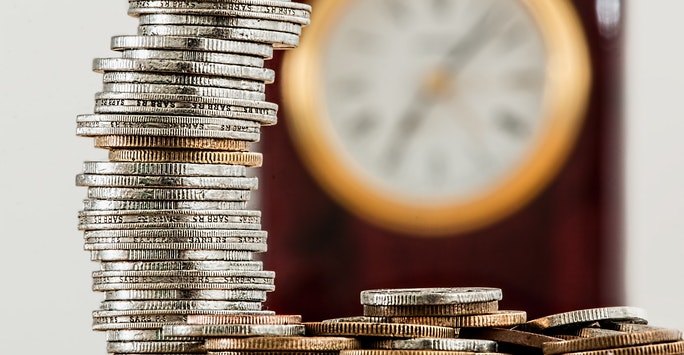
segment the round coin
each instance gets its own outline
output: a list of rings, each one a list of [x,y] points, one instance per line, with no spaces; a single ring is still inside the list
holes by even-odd
[[[385,339],[377,340],[370,340],[369,347],[373,349],[417,350],[430,350],[453,351],[482,352],[497,352],[497,345],[496,341],[473,339],[445,338],[414,338],[412,339],[397,339],[389,340]]]
[[[246,176],[247,170],[244,166],[236,165],[210,164],[165,163],[135,163],[119,162],[97,161],[86,161],[83,165],[83,173],[88,174],[113,175],[150,175],[173,176],[223,176],[242,177]]]
[[[193,150],[176,150],[144,149],[112,149],[109,154],[109,160],[114,161],[145,162],[171,162],[221,164],[242,165],[249,167],[259,167],[262,165],[263,157],[261,153],[251,152],[231,152],[215,151]]]
[[[258,179],[254,177],[193,177],[171,176],[137,175],[136,176],[126,175],[80,174],[76,176],[76,186],[124,187],[131,187],[135,188],[146,187],[178,187],[189,188],[212,189],[251,190],[258,188]]]
[[[113,148],[150,148],[173,149],[195,149],[210,150],[233,151],[247,151],[249,146],[249,141],[240,140],[194,137],[175,137],[153,136],[130,136],[108,135],[106,136],[98,136],[94,137],[95,147],[108,149]]]
[[[223,324],[221,325],[172,325],[163,327],[163,333],[165,336],[176,337],[241,337],[266,336],[304,336],[304,325],[299,324],[287,325],[249,325]]]
[[[250,197],[250,190],[244,190],[191,189],[147,188],[119,188],[97,187],[88,187],[88,198],[94,199],[115,200],[160,200],[183,201],[200,201],[204,200],[211,201],[248,201]]]
[[[492,313],[498,311],[498,301],[492,301],[488,302],[481,302],[456,304],[436,305],[397,306],[375,306],[363,305],[363,314],[367,316],[392,317],[402,317],[451,316]]]
[[[154,84],[182,85],[216,87],[228,88],[253,91],[258,92],[265,92],[266,83],[257,81],[232,78],[200,76],[176,73],[129,72],[124,71],[122,72],[107,72],[102,75],[103,83],[131,83]]]
[[[232,40],[272,44],[276,48],[285,48],[290,49],[299,46],[299,35],[290,33],[255,29],[224,27],[181,25],[141,25],[138,26],[138,34],[148,36],[172,36],[216,38],[226,40]]]
[[[100,310],[107,311],[161,310],[207,310],[205,311],[217,310],[256,311],[261,310],[262,306],[261,302],[235,301],[209,300],[144,300],[140,301],[130,300],[113,300],[100,302]]]
[[[105,200],[87,199],[83,201],[84,203],[84,210],[90,211],[93,210],[101,211],[106,210],[152,210],[175,209],[202,210],[233,210],[246,209],[247,203],[243,201],[242,202],[202,201],[115,201]]]
[[[446,338],[455,337],[455,332],[453,328],[410,324],[388,323],[356,322],[305,322],[306,330],[307,334],[319,336],[365,336],[395,338],[414,338],[423,337]]]
[[[561,313],[540,318],[529,321],[519,326],[520,330],[529,330],[538,331],[558,327],[570,325],[577,325],[599,321],[608,320],[628,320],[635,323],[647,323],[646,317],[646,313],[643,309],[634,307],[605,307],[599,308],[587,309]]]
[[[129,93],[143,93],[166,94],[193,95],[198,96],[211,97],[228,98],[244,100],[265,101],[265,94],[259,92],[235,89],[222,88],[199,86],[155,84],[119,83],[104,83],[102,92]]]
[[[107,342],[107,352],[112,353],[134,354],[155,353],[202,353],[206,351],[203,342],[181,341],[152,341],[148,342]]]
[[[238,78],[258,81],[266,83],[273,83],[275,79],[275,75],[272,69],[214,63],[185,61],[180,60],[146,59],[104,58],[97,58],[93,60],[92,70],[101,73],[115,71],[161,72],[228,77]]]
[[[260,325],[278,325],[299,324],[303,321],[301,315],[231,315],[209,314],[202,315],[189,315],[187,321],[188,324],[201,325],[237,325],[241,324]]]
[[[361,292],[361,305],[384,306],[430,305],[437,305],[471,303],[497,301],[502,300],[502,293],[501,289],[495,288],[469,287],[460,287],[456,288],[420,288],[398,289],[388,289],[366,290]]]
[[[542,345],[542,349],[544,353],[549,355],[565,353],[626,347],[633,346],[657,343],[672,342],[678,341],[682,339],[682,333],[680,330],[663,328],[640,332],[630,332],[626,333],[618,332],[611,334],[606,334],[596,335],[592,337],[583,337],[579,339],[559,342],[547,342]]]
[[[526,320],[526,311],[514,311],[504,310],[489,314],[470,315],[454,317],[452,327],[463,328],[472,328],[495,327],[509,327],[524,323]]]
[[[91,260],[98,261],[154,261],[199,260],[203,261],[212,260],[235,261],[251,261],[254,257],[254,253],[247,251],[223,250],[96,250],[90,252],[91,256]]]
[[[111,49],[119,51],[129,49],[161,49],[184,50],[200,51],[219,52],[241,54],[261,57],[265,59],[270,59],[273,55],[273,47],[267,44],[245,42],[243,41],[229,41],[212,38],[190,37],[160,37],[123,35],[112,37],[111,42]]]
[[[139,24],[146,25],[186,25],[199,26],[228,27],[266,30],[270,31],[283,32],[300,35],[302,27],[301,25],[289,22],[258,19],[241,18],[220,16],[175,15],[162,14],[139,15]]]
[[[248,290],[182,290],[174,289],[172,290],[124,290],[108,291],[104,293],[104,297],[105,301],[112,301],[159,300],[203,300],[226,301],[263,302],[266,300],[266,291]]]
[[[360,348],[360,344],[359,340],[353,338],[337,337],[305,337],[296,336],[292,337],[258,337],[236,338],[206,338],[206,350],[265,350],[298,351],[305,350],[314,351],[337,351],[345,349],[356,349]]]
[[[127,59],[159,59],[217,63],[222,64],[226,64],[248,66],[260,68],[264,66],[264,59],[256,56],[242,55],[229,53],[213,52],[180,50],[158,49],[126,49],[121,51],[121,57]]]
[[[541,349],[543,344],[551,342],[560,342],[562,339],[545,335],[504,328],[467,328],[465,329],[461,329],[459,336],[463,338],[492,340],[500,343],[511,344],[528,348]]]
[[[88,240],[85,245],[84,250],[88,251],[97,250],[180,250],[234,250],[247,251],[255,253],[265,252],[267,249],[267,244],[237,243],[151,243],[92,243]]]
[[[189,229],[185,230],[179,229],[175,230],[161,229],[151,229],[149,230],[116,230],[88,231],[84,233],[84,239],[95,238],[141,238],[145,239],[160,238],[168,238],[183,237],[188,238],[188,242],[199,243],[210,243],[223,242],[223,238],[242,238],[241,242],[258,243],[268,236],[266,231],[244,230],[201,230]]]

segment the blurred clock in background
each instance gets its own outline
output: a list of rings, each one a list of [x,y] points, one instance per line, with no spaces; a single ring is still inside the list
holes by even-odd
[[[614,280],[619,257],[609,251],[620,246],[614,226],[614,182],[607,182],[614,169],[613,132],[619,117],[615,100],[620,92],[609,86],[619,81],[619,31],[610,38],[601,34],[597,13],[605,1],[485,0],[351,0],[313,2],[312,25],[304,31],[300,48],[285,55],[278,83],[280,91],[269,94],[281,104],[281,125],[264,131],[263,146],[267,158],[263,172],[265,226],[271,235],[265,264],[278,272],[278,291],[269,297],[270,306],[280,313],[297,312],[311,320],[359,313],[358,292],[371,287],[482,286],[502,287],[510,308],[528,309],[532,315],[597,305],[620,298],[619,286]],[[619,5],[614,18],[621,18]]]

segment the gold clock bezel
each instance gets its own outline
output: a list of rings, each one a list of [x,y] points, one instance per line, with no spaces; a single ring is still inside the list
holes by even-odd
[[[282,102],[287,115],[290,134],[305,165],[317,181],[335,200],[357,216],[381,227],[398,232],[419,236],[438,236],[470,231],[498,221],[522,207],[538,193],[556,174],[565,161],[581,127],[590,90],[591,74],[589,52],[579,18],[568,0],[519,0],[531,14],[539,28],[547,50],[546,86],[544,111],[546,128],[527,157],[502,181],[475,198],[427,204],[402,199],[363,177],[339,146],[325,109],[325,99],[322,88],[322,59],[326,40],[346,7],[359,0],[327,0],[314,3],[311,26],[305,30],[298,49],[287,53],[284,58],[282,70]]]

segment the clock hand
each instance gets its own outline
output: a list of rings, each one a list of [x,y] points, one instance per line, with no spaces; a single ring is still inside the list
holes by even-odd
[[[457,43],[453,46],[447,52],[445,59],[446,66],[453,70],[462,68],[476,56],[485,46],[488,43],[486,39],[504,28],[503,22],[500,21],[501,17],[496,15],[494,6],[490,6],[486,11],[467,32],[465,38],[459,39]]]

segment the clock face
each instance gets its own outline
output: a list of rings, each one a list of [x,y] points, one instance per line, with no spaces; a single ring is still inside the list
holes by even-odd
[[[582,31],[571,5],[565,0],[348,0],[315,3],[311,27],[304,32],[300,49],[287,54],[283,70],[283,97],[293,138],[306,164],[325,190],[356,215],[383,227],[420,236],[446,234],[477,228],[492,223],[524,205],[554,176],[570,149],[580,125],[590,80],[588,54]]]
[[[323,48],[322,83],[330,125],[340,150],[346,153],[346,159],[371,183],[391,194],[412,199],[417,203],[439,203],[476,197],[505,179],[534,148],[545,122],[544,111],[546,52],[542,35],[533,18],[522,3],[508,0],[360,0],[347,7]]]

